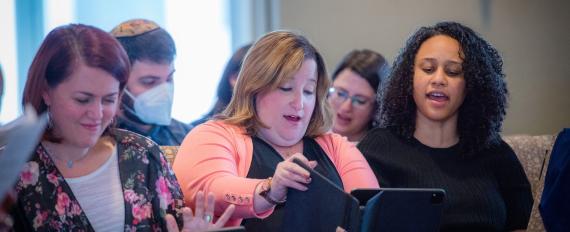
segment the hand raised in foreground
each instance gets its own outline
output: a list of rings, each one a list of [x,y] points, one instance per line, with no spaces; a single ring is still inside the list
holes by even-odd
[[[204,192],[200,191],[196,194],[195,211],[194,215],[192,211],[189,207],[182,208],[183,224],[182,230],[179,229],[175,219],[172,215],[168,214],[166,215],[165,219],[167,223],[168,232],[177,232],[181,231],[186,232],[191,232],[215,230],[222,228],[232,215],[235,209],[235,205],[228,206],[221,216],[218,219],[215,223],[213,222],[215,201],[213,193],[209,193],[207,197],[207,202],[205,202]]]

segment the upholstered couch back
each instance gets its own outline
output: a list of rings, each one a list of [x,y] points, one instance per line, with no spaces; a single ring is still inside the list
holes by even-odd
[[[534,136],[526,135],[510,135],[502,137],[514,150],[526,173],[532,188],[534,202],[527,231],[545,231],[543,223],[538,208],[539,203],[541,198],[544,185],[544,177],[545,177],[551,152],[555,141],[556,135],[538,135]]]
[[[503,138],[513,149],[517,155],[522,165],[531,184],[534,199],[534,203],[527,231],[545,231],[538,209],[538,205],[541,197],[544,184],[544,179],[546,172],[550,155],[555,139],[556,135],[540,135],[536,136],[526,135],[511,135],[503,137]],[[178,146],[162,146],[161,148],[171,165],[178,150]]]

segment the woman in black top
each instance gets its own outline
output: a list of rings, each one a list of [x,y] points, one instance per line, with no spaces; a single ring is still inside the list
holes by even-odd
[[[526,229],[533,202],[530,186],[523,169],[512,149],[501,138],[499,133],[505,114],[508,93],[502,69],[502,59],[493,47],[468,27],[452,22],[443,22],[430,27],[423,27],[410,37],[393,66],[386,89],[378,92],[382,103],[376,119],[381,127],[371,131],[358,146],[368,160],[382,187],[443,188],[447,193],[441,229],[456,231],[498,231]]]

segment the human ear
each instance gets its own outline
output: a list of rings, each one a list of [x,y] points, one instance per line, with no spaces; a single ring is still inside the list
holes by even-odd
[[[47,106],[50,106],[51,105],[52,101],[50,94],[48,91],[44,91],[42,94],[42,98],[44,102]]]

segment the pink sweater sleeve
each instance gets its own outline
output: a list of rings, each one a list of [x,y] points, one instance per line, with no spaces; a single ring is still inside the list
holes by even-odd
[[[227,226],[238,225],[242,218],[249,218],[253,217],[264,218],[271,214],[272,210],[257,215],[253,208],[253,197],[256,186],[263,180],[245,178],[251,162],[252,154],[252,144],[251,139],[236,127],[227,125],[220,122],[210,121],[195,128],[187,135],[180,147],[173,164],[173,168],[183,192],[186,205],[193,207],[195,194],[200,190],[214,193],[216,203],[215,214],[219,216],[230,204],[236,205],[236,209]]]
[[[360,151],[356,148],[355,144],[349,142],[346,138],[334,133],[328,133],[318,137],[315,139],[327,154],[334,164],[342,180],[345,192],[349,192],[357,188],[379,188],[378,181],[370,167]]]

